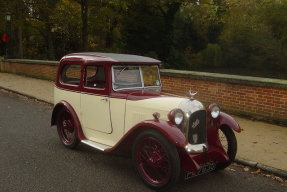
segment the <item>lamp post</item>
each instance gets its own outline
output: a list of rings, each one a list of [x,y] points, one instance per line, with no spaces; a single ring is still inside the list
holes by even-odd
[[[5,57],[8,58],[10,57],[10,52],[11,52],[10,48],[11,32],[11,14],[10,12],[6,12],[5,16],[6,26],[6,38],[5,47],[6,45],[5,52]]]

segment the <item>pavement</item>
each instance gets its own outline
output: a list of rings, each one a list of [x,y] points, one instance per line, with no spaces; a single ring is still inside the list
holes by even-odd
[[[243,129],[242,133],[236,134],[238,142],[238,149],[236,161],[244,165],[250,166],[254,168],[258,168],[282,177],[287,178],[287,127],[275,125],[263,122],[249,120],[237,116],[233,116]],[[50,81],[37,79],[6,73],[0,73],[0,88],[7,90],[32,98],[48,103],[53,104],[53,91],[54,83]]]

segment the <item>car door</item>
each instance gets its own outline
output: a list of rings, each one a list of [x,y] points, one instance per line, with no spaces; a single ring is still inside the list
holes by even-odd
[[[112,133],[111,119],[110,114],[110,101],[108,95],[108,90],[106,78],[107,77],[105,67],[104,65],[86,65],[84,71],[85,75],[84,76],[83,87],[81,97],[81,121],[84,133],[89,133],[90,131],[106,133],[108,134]]]

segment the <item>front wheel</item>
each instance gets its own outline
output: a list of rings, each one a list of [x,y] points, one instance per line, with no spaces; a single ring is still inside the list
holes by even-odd
[[[216,169],[219,170],[225,169],[227,167],[234,161],[237,151],[237,141],[233,131],[228,127],[226,126],[221,126],[219,130],[218,131],[219,138],[222,146],[229,158],[229,160],[228,161],[223,163],[219,163],[216,165]]]
[[[132,157],[134,165],[138,173],[146,185],[147,184],[150,188],[157,190],[164,190],[169,188],[175,184],[179,176],[180,172],[180,165],[179,156],[175,146],[170,143],[163,135],[158,132],[151,130],[142,133],[137,137],[133,146]]]
[[[57,122],[57,129],[59,137],[61,141],[64,145],[65,146],[69,148],[74,148],[78,145],[79,141],[77,137],[76,136],[76,130],[73,119],[69,112],[67,110],[63,109],[58,113]]]

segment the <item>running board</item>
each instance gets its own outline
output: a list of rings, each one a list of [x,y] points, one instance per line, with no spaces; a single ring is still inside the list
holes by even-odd
[[[97,149],[101,151],[105,151],[107,149],[111,148],[110,146],[99,143],[89,140],[81,140],[81,142],[87,145]]]

